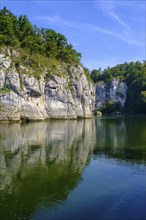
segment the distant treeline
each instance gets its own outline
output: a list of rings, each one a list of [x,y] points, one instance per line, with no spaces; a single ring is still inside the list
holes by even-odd
[[[124,111],[128,113],[139,113],[146,114],[146,63],[142,63],[138,61],[136,62],[131,62],[129,63],[125,62],[124,64],[120,64],[110,68],[110,67],[101,71],[101,69],[95,70],[95,69],[91,72],[91,76],[92,80],[96,83],[99,81],[103,81],[109,83],[114,77],[118,77],[119,78],[126,83],[128,87],[127,91],[127,95],[125,107]]]
[[[4,7],[0,12],[0,45],[10,46],[10,47],[27,49],[30,53],[31,54],[37,53],[49,58],[51,58],[69,63],[78,63],[80,62],[81,54],[76,51],[71,44],[68,44],[66,37],[63,35],[54,31],[54,30],[42,28],[38,28],[37,26],[33,26],[26,15],[24,15],[16,16]]]

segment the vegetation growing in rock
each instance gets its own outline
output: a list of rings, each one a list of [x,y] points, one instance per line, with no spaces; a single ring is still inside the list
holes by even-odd
[[[103,113],[107,114],[111,114],[115,112],[119,112],[118,113],[122,112],[123,109],[122,108],[120,102],[118,103],[114,103],[114,102],[110,100],[111,101],[109,101],[103,105],[103,106],[99,108],[99,112],[100,111]]]
[[[9,88],[5,86],[5,88],[4,86],[1,90],[0,88],[0,93],[9,93],[10,92]]]
[[[93,81],[91,77],[89,69],[84,67],[84,72],[88,81],[93,82]]]

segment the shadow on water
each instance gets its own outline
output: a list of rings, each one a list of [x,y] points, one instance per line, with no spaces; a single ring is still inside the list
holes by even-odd
[[[92,119],[75,121],[56,121],[22,124],[0,124],[0,220],[6,220],[29,219],[40,209],[57,210],[60,205],[63,205],[69,196],[82,182],[83,171],[90,163],[91,156],[96,159],[103,157],[115,160],[119,163],[146,164],[146,144],[145,140],[146,134],[146,117],[127,116],[125,117],[96,117]]]

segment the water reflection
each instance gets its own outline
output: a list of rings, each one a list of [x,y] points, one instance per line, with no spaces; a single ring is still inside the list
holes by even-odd
[[[92,183],[91,191],[93,186],[97,189],[97,183],[101,183],[101,187],[107,184],[106,177],[109,177],[108,170],[104,175],[106,164],[102,158],[102,156],[109,158],[108,162],[110,169],[116,160],[117,164],[117,171],[112,177],[114,181],[110,181],[112,187],[120,169],[119,176],[122,171],[124,166],[119,164],[122,163],[135,163],[138,169],[144,174],[145,165],[142,169],[138,164],[146,163],[146,144],[145,140],[146,134],[146,117],[114,117],[112,118],[100,117],[93,118],[95,119],[66,121],[54,121],[23,124],[0,124],[0,220],[32,219],[33,214],[46,208],[50,210],[53,209],[57,210],[60,205],[63,205],[71,193],[78,185],[82,183],[83,170],[90,162],[91,154],[98,162],[98,168],[104,173],[89,174],[89,187]],[[95,177],[94,181],[90,183],[91,176]],[[93,190],[93,198],[96,196]],[[105,189],[102,191],[104,196]],[[107,191],[107,195],[111,193]],[[89,195],[92,195],[90,190]]]
[[[38,202],[50,207],[54,207],[63,202],[67,197],[70,191],[72,191],[81,180],[81,172],[88,162],[89,156],[93,149],[93,144],[95,141],[95,125],[93,120],[83,120],[79,121],[55,121],[35,123],[25,124],[0,124],[0,182],[0,201],[1,219],[19,219],[27,219],[38,204]]]
[[[121,159],[129,162],[130,161],[136,163],[146,163],[146,117],[144,116],[128,116],[122,117],[118,116],[120,117],[103,117],[101,118],[97,117],[95,118],[96,130],[96,145],[94,149],[94,153],[95,155],[102,154],[112,157],[112,158]]]

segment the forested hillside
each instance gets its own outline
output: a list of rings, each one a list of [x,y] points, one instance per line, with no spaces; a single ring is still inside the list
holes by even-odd
[[[99,83],[97,82],[102,81],[109,83],[114,79],[112,78],[120,78],[121,81],[125,82],[127,86],[127,90],[125,107],[124,111],[127,113],[142,113],[146,114],[146,63],[142,63],[138,61],[136,62],[132,62],[128,63],[120,64],[114,67],[108,68],[101,71],[101,69],[96,70],[94,69],[91,73],[91,77],[95,83]]]
[[[67,40],[65,36],[61,34],[56,32],[53,30],[41,28],[41,29],[31,24],[26,15],[21,15],[17,17],[4,7],[0,12],[0,44],[2,45],[6,45],[18,48],[22,48],[26,49],[31,53],[38,53],[50,58],[54,58],[65,61],[66,62],[79,62],[81,57],[81,54],[76,52],[71,44],[68,44]]]
[[[34,75],[36,75],[39,79],[40,75],[40,72],[48,66],[48,65],[55,69],[58,66],[59,62],[63,62],[71,64],[79,64],[80,62],[81,54],[76,51],[71,44],[68,43],[65,36],[51,29],[39,28],[37,26],[33,26],[26,15],[16,16],[4,7],[0,12],[0,50],[5,46],[9,47],[12,50],[17,52],[11,58],[17,66],[21,65],[32,67]]]

